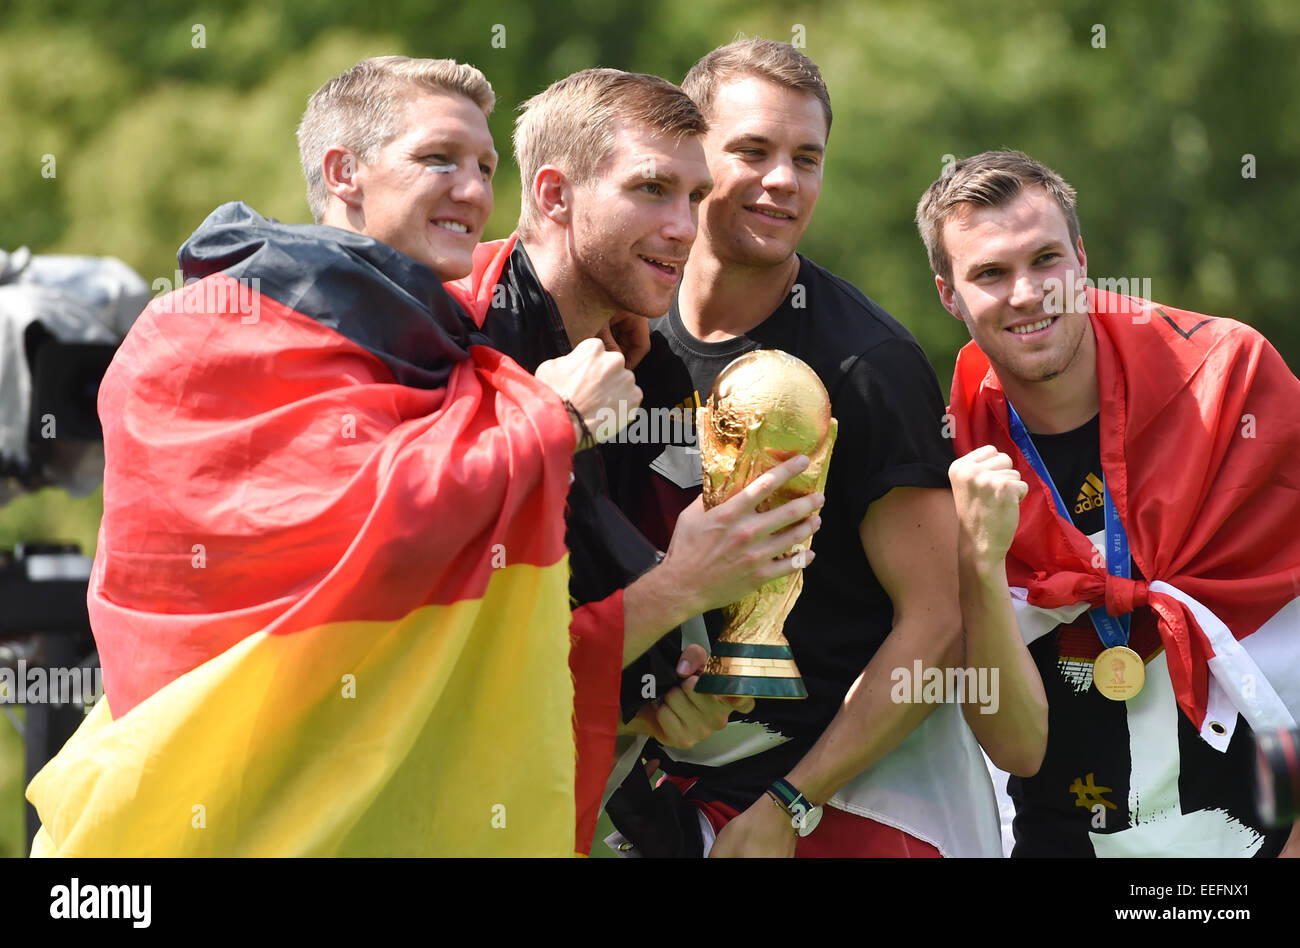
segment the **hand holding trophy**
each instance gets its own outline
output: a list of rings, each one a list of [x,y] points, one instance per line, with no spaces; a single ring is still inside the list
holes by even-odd
[[[707,403],[698,411],[697,428],[702,459],[704,504],[707,509],[723,503],[765,472],[791,457],[805,453],[811,465],[760,505],[760,511],[775,508],[794,498],[824,489],[837,428],[825,387],[812,369],[799,359],[779,350],[756,350],[734,360],[717,377]],[[727,624],[696,686],[697,692],[775,698],[803,698],[808,695],[782,628],[802,589],[803,573],[798,571],[767,583],[722,610]],[[794,548],[786,555],[799,557],[806,553],[806,544]]]

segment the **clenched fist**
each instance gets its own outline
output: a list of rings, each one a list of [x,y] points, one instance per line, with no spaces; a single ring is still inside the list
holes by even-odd
[[[954,461],[949,471],[958,518],[965,540],[983,566],[1001,565],[1011,545],[1019,522],[1019,505],[1028,492],[1028,486],[1013,466],[1011,458],[990,445],[985,445]]]
[[[611,440],[628,421],[631,411],[640,405],[642,394],[626,364],[622,352],[609,352],[598,338],[583,340],[566,356],[544,362],[538,366],[535,377],[575,406],[591,434],[599,441]],[[580,445],[584,436],[575,423],[575,430]]]

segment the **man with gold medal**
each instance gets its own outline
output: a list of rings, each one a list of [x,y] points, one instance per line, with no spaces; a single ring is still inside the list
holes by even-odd
[[[1275,350],[1251,327],[1096,289],[1087,283],[1087,259],[1075,209],[1075,192],[1058,174],[1024,154],[1004,150],[959,161],[929,187],[916,217],[943,304],[972,334],[956,363],[950,407],[958,457],[950,472],[960,525],[959,568],[967,663],[1000,669],[1000,707],[993,715],[966,705],[967,719],[993,763],[1012,774],[1006,788],[1016,807],[1014,856],[1268,856],[1300,854],[1300,831],[1265,829],[1252,802],[1253,732],[1293,726],[1300,715],[1300,677],[1296,671],[1300,545],[1293,526],[1298,503],[1293,471],[1300,452],[1299,383]]]

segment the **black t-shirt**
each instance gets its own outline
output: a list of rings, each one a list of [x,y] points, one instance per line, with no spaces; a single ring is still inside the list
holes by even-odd
[[[910,332],[854,287],[800,256],[800,271],[788,297],[768,319],[744,335],[721,343],[702,343],[685,330],[675,303],[667,316],[652,322],[652,349],[635,372],[651,422],[636,442],[605,446],[614,497],[651,540],[666,547],[678,514],[700,493],[700,462],[695,441],[694,410],[707,399],[717,374],[737,356],[757,348],[781,349],[807,362],[825,383],[839,427],[830,465],[821,528],[811,541],[817,557],[804,572],[804,589],[783,630],[810,695],[804,700],[759,699],[750,715],[732,717],[764,727],[768,749],[719,767],[673,760],[670,752],[660,755],[668,774],[701,777],[696,791],[743,809],[804,756],[840,708],[848,688],[861,673],[892,628],[893,607],[864,554],[858,530],[870,504],[898,485],[946,489],[953,448],[943,434],[945,408],[933,370]],[[656,424],[653,413],[682,407],[687,425]],[[705,617],[712,639],[722,630],[719,612]]]
[[[1146,833],[1161,823],[1180,838],[1223,832],[1236,839],[1265,834],[1257,825],[1252,798],[1253,748],[1248,724],[1240,719],[1226,754],[1207,745],[1174,702],[1161,655],[1163,647],[1151,609],[1143,607],[1133,612],[1129,645],[1149,666],[1144,691],[1162,689],[1168,693],[1163,700],[1112,701],[1092,685],[1092,663],[1104,647],[1087,613],[1032,642],[1028,648],[1042,678],[1049,707],[1048,743],[1042,767],[1033,778],[1010,777],[1007,790],[1016,806],[1014,856],[1095,856],[1090,833],[1107,834],[1129,830],[1137,819]],[[1098,417],[1072,432],[1031,437],[1075,523],[1088,536],[1104,529]],[[1287,830],[1268,834],[1256,855],[1274,856],[1285,842]],[[1177,800],[1168,781],[1162,785],[1158,776],[1177,767]],[[1133,578],[1142,578],[1135,564],[1131,565]]]
[[[1100,423],[1098,414],[1084,425],[1070,432],[1051,435],[1036,434],[1032,436],[1034,444],[1052,476],[1061,498],[1068,508],[1076,526],[1088,536],[1104,528],[1103,479],[1100,464]]]

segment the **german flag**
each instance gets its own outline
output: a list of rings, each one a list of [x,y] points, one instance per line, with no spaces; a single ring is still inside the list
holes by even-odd
[[[399,855],[571,855],[575,830],[575,754],[564,517],[574,437],[563,403],[510,360],[482,344],[429,270],[373,239],[327,227],[281,225],[231,203],[214,212],[180,251],[183,273],[198,280],[154,301],[134,325],[103,381],[98,399],[106,448],[105,510],[89,592],[90,615],[104,671],[106,697],[27,790],[43,821],[32,855],[108,856]]]

